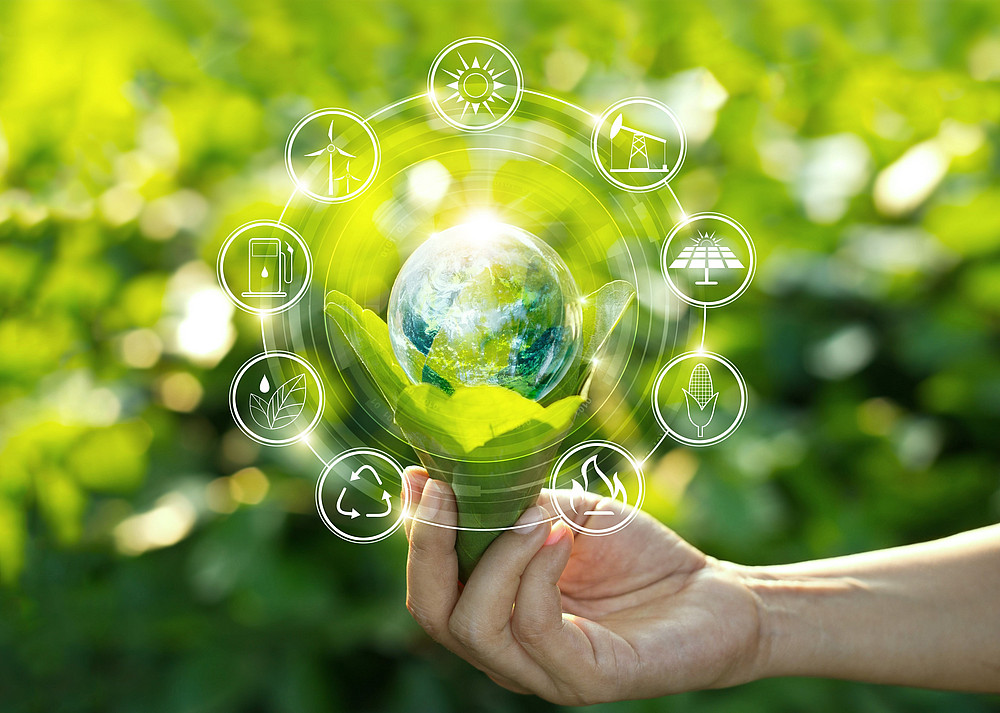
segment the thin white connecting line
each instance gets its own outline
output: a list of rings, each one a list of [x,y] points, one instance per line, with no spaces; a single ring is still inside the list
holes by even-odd
[[[295,197],[299,188],[296,186],[293,190],[286,203],[279,217],[278,222],[280,224],[282,224],[285,215],[292,201]]]
[[[414,95],[401,100],[382,108],[378,110],[373,114],[365,118],[365,122],[367,123],[384,113],[411,101],[427,97],[427,93],[422,93],[420,94]]]
[[[260,319],[262,342],[263,349],[266,354],[268,351],[266,342],[265,323],[265,319],[263,315],[261,315]]]
[[[322,464],[327,467],[328,462],[316,451],[310,442],[308,438],[304,438],[302,441]]]
[[[643,459],[639,461],[639,465],[644,465],[653,455],[655,452],[664,441],[667,437],[667,433],[665,431],[658,441],[649,452]]]
[[[703,325],[701,343],[700,347],[700,351],[704,351],[705,341],[706,336],[707,320],[708,308],[703,306]]]
[[[583,113],[593,121],[596,121],[598,117],[579,106],[566,100],[540,92],[528,89],[522,89],[523,93],[535,95],[558,102]]]
[[[678,198],[668,182],[664,184],[667,189],[672,197],[680,212],[680,220],[683,220],[687,218],[687,215],[680,203]]]

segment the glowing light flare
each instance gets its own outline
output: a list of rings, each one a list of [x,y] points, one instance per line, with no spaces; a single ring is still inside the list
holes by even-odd
[[[196,363],[212,367],[227,353],[235,338],[235,331],[231,321],[234,308],[221,290],[214,286],[206,286],[193,291],[186,300],[183,317],[176,329],[176,350]]]
[[[883,170],[876,179],[873,192],[875,205],[882,214],[892,216],[899,216],[910,212],[918,207],[928,198],[944,177],[950,164],[950,157],[939,145],[937,141],[931,140],[916,145],[907,150],[898,160]]]
[[[136,556],[150,550],[158,549],[170,546],[180,541],[190,533],[196,521],[196,511],[189,499],[181,493],[175,491],[165,495],[158,500],[152,510],[126,518],[114,528],[113,534],[117,550],[123,554]]]

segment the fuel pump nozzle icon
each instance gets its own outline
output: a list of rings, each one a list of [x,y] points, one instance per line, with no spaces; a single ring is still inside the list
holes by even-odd
[[[293,278],[293,262],[294,248],[278,238],[251,238],[249,242],[248,263],[248,290],[242,293],[244,297],[286,297],[287,295],[283,287],[291,283]]]

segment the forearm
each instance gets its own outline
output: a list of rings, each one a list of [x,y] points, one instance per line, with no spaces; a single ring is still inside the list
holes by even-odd
[[[848,557],[766,568],[743,568],[748,585],[757,598],[760,614],[760,644],[755,677],[788,676],[823,676],[881,683],[979,691],[1000,692],[1000,526],[993,526],[928,543]]]

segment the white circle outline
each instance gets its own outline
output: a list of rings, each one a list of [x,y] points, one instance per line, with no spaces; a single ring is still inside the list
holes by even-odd
[[[754,276],[757,262],[755,246],[747,230],[735,220],[723,214],[714,212],[701,212],[686,217],[672,228],[665,241],[661,253],[661,269],[668,286],[675,295],[683,301],[696,307],[712,308],[724,306],[734,301],[747,290]],[[670,243],[680,230],[697,220],[706,218],[720,220],[736,230],[744,240],[749,250],[750,265],[743,283],[733,292],[722,299],[708,302],[698,300],[684,293],[674,283],[669,275],[667,264],[667,255]]]
[[[597,168],[604,177],[614,185],[629,192],[640,193],[650,192],[668,183],[679,171],[686,157],[687,142],[685,132],[679,119],[670,108],[661,102],[648,97],[635,96],[620,100],[605,110],[598,119],[594,127],[591,139],[592,157]],[[598,151],[598,142],[601,130],[610,114],[628,104],[647,104],[664,112],[673,123],[678,133],[680,144],[678,158],[675,164],[667,174],[657,181],[647,186],[635,186],[624,183],[613,177],[609,170],[601,162]]]
[[[322,416],[325,404],[325,395],[323,385],[316,370],[306,360],[291,352],[274,350],[262,352],[256,355],[243,364],[237,372],[231,384],[229,402],[231,413],[237,424],[244,433],[254,440],[264,445],[277,446],[284,446],[293,444],[305,438],[318,424]],[[236,392],[239,381],[249,368],[259,361],[272,357],[288,358],[302,365],[314,379],[319,390],[319,399],[314,417],[310,423],[299,433],[294,436],[283,439],[271,439],[261,436],[248,427],[240,415],[236,402]]]
[[[500,43],[485,37],[474,36],[460,39],[452,42],[439,52],[431,66],[428,76],[427,95],[436,113],[448,124],[461,130],[472,132],[484,132],[496,128],[508,120],[517,109],[521,101],[524,88],[523,73],[513,53]],[[470,126],[454,119],[443,109],[438,101],[435,90],[434,81],[435,75],[440,64],[448,53],[464,45],[474,43],[484,44],[497,50],[510,62],[515,74],[515,95],[506,111],[491,123],[480,126]]]
[[[315,492],[315,502],[320,519],[329,530],[346,541],[363,544],[370,544],[386,538],[396,531],[402,523],[409,507],[410,499],[409,487],[403,470],[393,458],[385,453],[376,449],[361,447],[344,451],[326,465],[321,475],[317,481]],[[378,534],[365,537],[352,535],[337,528],[329,518],[322,503],[322,490],[328,475],[334,467],[344,460],[357,455],[371,456],[381,459],[390,464],[400,478],[401,486],[401,501],[400,513],[395,522],[389,528]]]
[[[732,435],[742,422],[747,410],[747,387],[744,378],[734,364],[724,357],[716,353],[705,351],[691,351],[679,355],[666,364],[660,371],[656,378],[652,392],[652,406],[656,419],[665,432],[676,440],[691,446],[702,447],[716,444]],[[660,411],[658,400],[658,393],[662,382],[669,370],[681,362],[691,358],[711,359],[720,363],[728,369],[736,378],[740,391],[740,407],[736,417],[733,422],[723,433],[709,439],[693,439],[682,435],[671,429]]]
[[[644,476],[641,465],[626,449],[610,441],[598,440],[592,440],[577,444],[561,455],[553,467],[549,480],[549,490],[556,490],[559,472],[569,457],[581,450],[596,447],[608,448],[622,456],[629,462],[637,476],[639,487],[639,495],[631,511],[623,520],[612,527],[604,529],[589,528],[578,524],[566,515],[557,498],[552,498],[555,507],[562,520],[574,530],[580,533],[597,536],[610,535],[620,530],[630,523],[638,514],[644,501],[645,491]]]
[[[217,260],[217,278],[225,293],[236,306],[243,310],[260,316],[275,314],[288,310],[293,306],[304,296],[312,277],[313,265],[310,250],[302,237],[293,229],[280,221],[266,220],[257,220],[240,226],[229,235],[220,250]],[[306,261],[306,272],[298,292],[290,299],[275,307],[263,308],[253,307],[245,303],[234,294],[227,283],[224,272],[224,262],[226,253],[237,237],[248,230],[263,226],[276,228],[295,239],[303,253]]]
[[[336,204],[351,200],[366,190],[371,184],[377,175],[381,160],[381,152],[377,136],[364,118],[349,110],[338,108],[324,108],[312,112],[302,118],[293,128],[286,142],[285,151],[285,161],[286,169],[293,184],[296,188],[316,201],[329,204]],[[360,187],[343,196],[323,196],[312,191],[302,182],[298,178],[293,167],[291,154],[295,138],[300,131],[306,124],[319,117],[332,115],[344,117],[360,125],[370,139],[375,156],[370,174]]]

